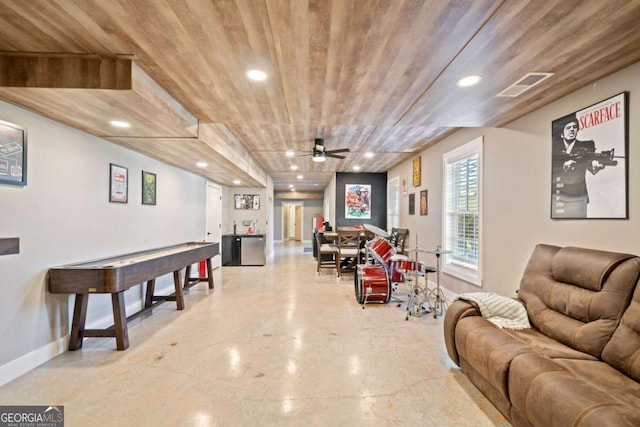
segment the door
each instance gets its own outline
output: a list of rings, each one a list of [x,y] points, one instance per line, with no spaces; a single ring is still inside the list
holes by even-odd
[[[207,183],[206,208],[206,242],[217,242],[221,244],[221,240],[222,228],[221,229],[222,215],[221,188],[210,183]],[[212,268],[217,268],[221,266],[221,256],[212,257]]]
[[[295,208],[295,229],[294,233],[296,242],[297,241],[301,241],[302,239],[302,206],[300,205],[296,205]]]

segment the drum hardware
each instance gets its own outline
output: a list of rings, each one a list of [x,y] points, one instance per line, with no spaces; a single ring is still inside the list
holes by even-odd
[[[436,277],[436,288],[432,290],[429,290],[429,298],[434,298],[434,304],[430,304],[433,309],[435,319],[438,315],[442,315],[446,307],[446,300],[442,291],[440,287],[440,281],[441,261],[440,256],[446,254],[452,253],[452,250],[444,250],[438,245],[435,250],[427,251],[429,253],[435,254],[437,262]]]

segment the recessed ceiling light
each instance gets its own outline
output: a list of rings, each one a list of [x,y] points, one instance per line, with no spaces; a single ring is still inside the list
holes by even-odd
[[[289,188],[293,188],[294,187],[293,184],[289,184]]]
[[[252,69],[254,70],[248,70],[246,74],[249,79],[256,81],[263,81],[267,79],[267,75],[264,71],[258,70]]]
[[[292,157],[296,154],[292,151],[289,150],[285,152],[286,157]]]
[[[457,82],[457,86],[460,87],[469,87],[474,85],[478,83],[481,79],[482,78],[478,75],[472,75],[461,78]]]
[[[360,166],[356,165],[354,167],[353,165],[353,170],[355,171],[359,171],[361,169]]]
[[[241,183],[241,181],[237,179],[235,179],[234,181],[233,179],[233,184],[236,184],[237,185]]]
[[[204,168],[208,166],[209,165],[205,162],[204,162],[200,161],[202,162],[198,162],[197,161],[196,166],[200,168]]]
[[[109,122],[112,126],[122,128],[127,128],[131,127],[130,123],[123,121],[115,120],[113,120]]]
[[[295,188],[292,188],[291,191],[294,192],[296,191]]]
[[[365,155],[366,158],[372,158],[374,157],[374,153],[370,152],[366,152]]]
[[[298,170],[298,166],[296,165],[291,165],[290,169],[293,171],[294,171]]]
[[[297,175],[297,178],[298,180],[302,180],[304,178],[303,175]]]

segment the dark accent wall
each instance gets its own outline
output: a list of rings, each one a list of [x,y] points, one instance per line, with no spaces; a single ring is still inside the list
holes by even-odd
[[[387,206],[387,172],[383,173],[336,173],[336,226],[349,226],[360,225],[365,223],[374,225],[382,229],[386,230],[387,226],[387,214],[386,210]],[[354,184],[371,185],[371,202],[372,206],[370,219],[345,219],[345,188],[347,184]]]

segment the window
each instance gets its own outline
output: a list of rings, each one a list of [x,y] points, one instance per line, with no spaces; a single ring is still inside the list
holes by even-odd
[[[443,186],[444,199],[443,204],[443,213],[444,221],[443,234],[444,249],[452,252],[443,256],[442,267],[444,272],[479,286],[481,285],[481,203],[482,151],[483,137],[479,137],[468,143],[443,155],[443,169],[444,173]]]
[[[396,177],[388,181],[387,188],[387,226],[388,230],[399,227],[400,196],[399,185],[399,179],[400,178]]]

